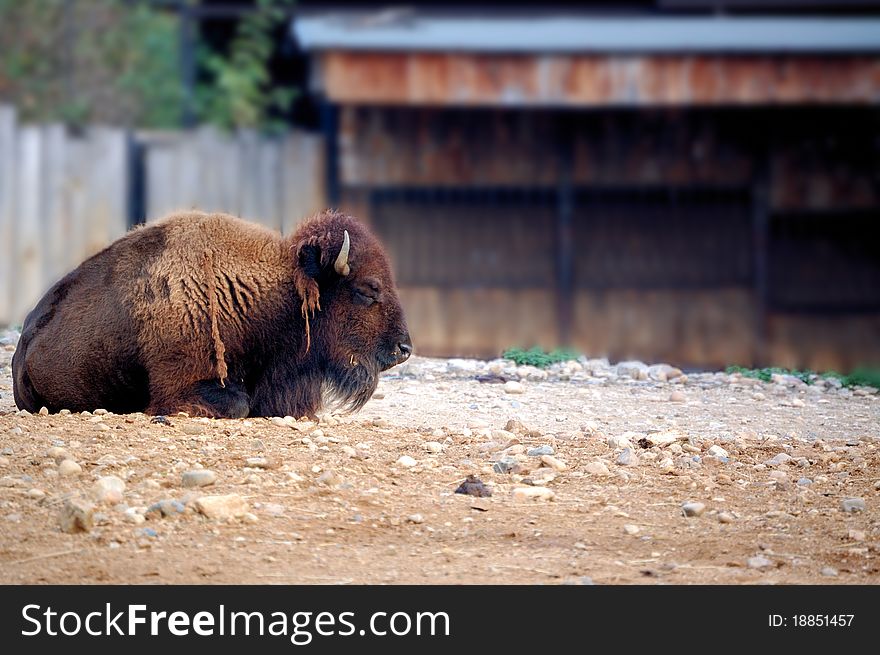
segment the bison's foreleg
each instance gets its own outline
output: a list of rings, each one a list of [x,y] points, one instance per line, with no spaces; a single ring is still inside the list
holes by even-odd
[[[147,413],[155,415],[164,414],[174,414],[181,411],[186,412],[191,416],[201,416],[213,418],[243,418],[249,415],[249,399],[243,387],[229,380],[222,387],[218,380],[203,380],[196,383],[177,398],[165,399],[158,399],[150,404]]]

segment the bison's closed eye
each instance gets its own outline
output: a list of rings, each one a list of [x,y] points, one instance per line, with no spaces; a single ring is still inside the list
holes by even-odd
[[[366,292],[356,289],[354,290],[355,297],[358,302],[366,306],[369,306],[377,302],[377,298],[373,294],[373,292]]]

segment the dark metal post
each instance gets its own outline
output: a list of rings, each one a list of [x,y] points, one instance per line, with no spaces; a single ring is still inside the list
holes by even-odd
[[[192,11],[191,0],[181,0],[179,13],[180,27],[180,58],[181,76],[184,94],[182,112],[182,122],[185,127],[192,127],[195,123],[195,87],[196,71],[195,48],[195,30],[196,22]]]
[[[557,143],[560,155],[560,172],[557,189],[556,254],[557,266],[556,271],[558,333],[562,346],[571,346],[573,321],[574,287],[573,229],[574,193],[572,179],[573,155],[570,134],[564,128]]]
[[[770,204],[769,191],[769,171],[766,154],[762,153],[752,188],[752,220],[754,316],[754,333],[753,366],[764,366],[767,362],[769,283],[769,236],[770,228],[769,208]]]
[[[341,199],[338,164],[338,108],[325,99],[321,104],[320,115],[321,127],[324,138],[325,160],[325,186],[327,205],[337,208]]]

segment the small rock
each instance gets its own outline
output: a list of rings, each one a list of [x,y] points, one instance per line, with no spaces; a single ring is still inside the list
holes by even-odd
[[[407,517],[407,521],[414,524],[421,524],[424,522],[424,518],[421,514],[417,513],[411,515]]]
[[[431,453],[437,454],[442,452],[443,448],[442,444],[436,441],[431,441],[423,443],[425,450]]]
[[[626,533],[630,535],[637,535],[640,531],[640,527],[636,525],[630,524],[624,524],[623,528]]]
[[[525,427],[522,422],[517,419],[509,419],[505,425],[505,430],[509,432],[517,434],[521,434],[527,432]]]
[[[786,453],[780,453],[772,458],[764,462],[765,465],[774,467],[782,465],[787,463],[791,461],[792,457]]]
[[[714,445],[708,449],[707,454],[710,456],[722,458],[729,458],[729,453],[725,449],[717,445]]]
[[[628,438],[624,436],[611,436],[606,439],[606,443],[610,448],[615,449],[620,449],[631,448],[632,444]]]
[[[60,476],[71,476],[78,475],[83,471],[79,464],[70,459],[66,459],[59,464],[57,471]]]
[[[36,500],[40,500],[46,497],[46,493],[42,489],[32,488],[27,493],[28,497]]]
[[[64,449],[56,446],[47,449],[46,456],[53,459],[57,465],[66,460],[72,459],[70,453]]]
[[[416,466],[418,462],[412,456],[404,455],[398,458],[395,463],[399,465],[404,467],[409,468]]]
[[[705,504],[698,502],[684,502],[681,507],[684,516],[689,517],[699,517],[704,513],[706,508]]]
[[[556,458],[551,455],[541,455],[541,462],[545,465],[557,471],[563,471],[567,469],[567,465],[563,462]]]
[[[821,571],[822,576],[830,577],[834,577],[838,576],[838,571],[834,568],[829,566],[827,567],[823,567]]]
[[[841,500],[840,506],[842,510],[847,513],[855,513],[864,511],[866,507],[864,499],[860,498],[845,498]]]
[[[525,389],[523,384],[519,382],[515,381],[506,381],[503,387],[504,391],[509,394],[523,394]]]
[[[527,455],[531,457],[540,457],[546,455],[553,455],[555,451],[550,445],[543,445],[538,447],[527,450]]]
[[[727,524],[732,523],[736,520],[732,513],[726,512],[720,512],[717,517],[720,523]]]
[[[496,473],[505,474],[515,473],[521,470],[521,467],[519,463],[514,457],[504,456],[497,460],[493,465],[493,469]]]
[[[587,464],[584,469],[587,473],[594,475],[605,476],[609,476],[610,472],[607,466],[602,462],[598,461],[594,461]]]
[[[247,466],[252,468],[269,469],[277,468],[279,466],[279,462],[271,458],[263,457],[250,457],[245,460]]]
[[[59,519],[61,530],[66,533],[88,532],[92,528],[93,520],[94,506],[90,503],[83,499],[74,498],[66,500],[62,507]]]
[[[515,500],[530,500],[534,499],[543,500],[551,500],[555,497],[555,493],[551,490],[549,488],[537,486],[532,486],[528,487],[518,487],[513,489],[512,494]]]
[[[850,529],[848,532],[848,536],[851,540],[859,542],[865,541],[866,537],[866,532],[862,530]]]
[[[685,394],[678,390],[674,390],[669,397],[669,402],[685,402],[686,398]]]
[[[180,501],[171,499],[165,499],[151,505],[144,513],[145,518],[151,520],[174,516],[181,514],[185,511],[185,506]]]
[[[181,477],[182,486],[187,487],[201,487],[210,485],[215,483],[217,476],[215,472],[207,469],[197,469],[184,472]]]
[[[773,562],[769,559],[762,555],[759,555],[748,558],[747,563],[747,567],[760,570],[773,566]]]
[[[631,448],[625,448],[617,458],[616,463],[622,466],[639,466],[639,458]]]
[[[136,508],[127,508],[123,514],[125,520],[130,523],[137,525],[143,524],[146,520],[145,516],[137,511]]]
[[[190,435],[197,435],[202,434],[205,430],[205,426],[201,424],[197,423],[186,423],[180,428],[184,433]]]
[[[91,496],[97,503],[116,504],[122,502],[126,485],[123,480],[115,476],[102,476],[93,485],[91,489]]]
[[[171,426],[172,424],[170,420],[166,416],[162,415],[158,415],[153,417],[150,421],[150,423],[157,424],[166,425]]]
[[[47,416],[49,413],[48,407],[42,406],[39,411],[39,415],[43,416]]]
[[[469,475],[459,486],[454,492],[458,494],[463,494],[480,497],[491,497],[491,491],[480,479],[473,475]]]
[[[195,506],[198,511],[209,519],[225,520],[231,518],[237,518],[241,517],[248,512],[248,504],[242,497],[237,494],[219,496],[203,496],[195,501]]]

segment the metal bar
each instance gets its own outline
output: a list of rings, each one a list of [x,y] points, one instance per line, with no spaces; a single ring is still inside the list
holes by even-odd
[[[573,143],[567,121],[562,121],[557,144],[560,160],[560,172],[557,189],[556,235],[557,257],[556,285],[557,289],[557,315],[560,344],[568,347],[571,343],[573,321],[574,285],[573,229],[572,220],[574,208],[574,189],[572,181],[573,157]]]
[[[182,111],[182,122],[185,127],[192,127],[195,123],[195,89],[196,69],[195,46],[195,29],[196,23],[193,17],[193,8],[188,0],[183,0],[179,5],[180,35],[180,57],[181,79],[183,84],[184,92]]]
[[[767,153],[762,153],[758,163],[752,191],[752,233],[753,255],[753,283],[755,304],[754,321],[754,334],[753,365],[764,365],[767,360],[767,346],[769,334],[768,311],[769,297],[768,270],[769,246],[769,166]]]
[[[323,101],[320,108],[320,119],[322,132],[324,137],[325,157],[325,186],[327,198],[327,204],[336,207],[340,203],[341,191],[338,161],[338,107],[328,101]],[[374,201],[371,196],[371,203]]]

